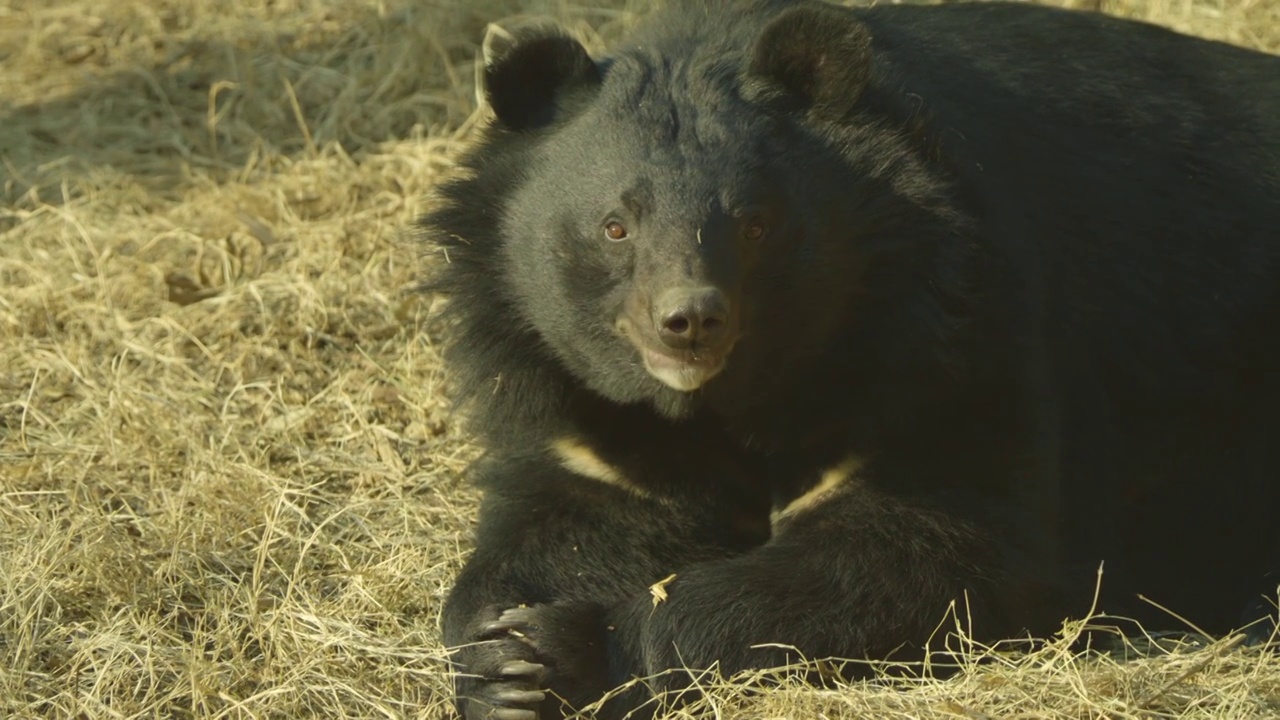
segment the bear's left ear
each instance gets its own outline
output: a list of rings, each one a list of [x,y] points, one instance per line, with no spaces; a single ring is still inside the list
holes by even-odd
[[[748,73],[775,93],[780,90],[786,98],[833,120],[845,117],[865,90],[871,75],[871,37],[869,31],[848,9],[826,4],[813,4],[793,8],[783,12],[767,24],[756,42],[751,55]]]
[[[515,131],[535,129],[553,122],[561,102],[571,91],[599,86],[601,76],[598,67],[581,44],[558,28],[541,26],[522,30],[496,44],[486,61],[484,80],[486,96],[500,123]]]

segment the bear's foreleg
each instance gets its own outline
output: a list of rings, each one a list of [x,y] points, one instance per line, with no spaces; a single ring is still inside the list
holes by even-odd
[[[443,611],[444,640],[453,652],[458,709],[465,719],[490,717],[511,720],[561,717],[561,701],[578,708],[625,679],[635,670],[630,650],[637,639],[621,639],[610,628],[612,612],[630,598],[648,594],[648,587],[689,565],[731,556],[751,543],[749,526],[725,527],[743,519],[723,510],[734,504],[704,495],[671,496],[657,493],[612,471],[584,451],[565,464],[563,454],[487,458],[476,470],[485,493],[480,515],[476,550],[460,574]],[[686,487],[699,487],[692,477]]]
[[[1004,637],[1019,630],[1043,588],[1029,573],[1015,569],[1002,544],[972,522],[865,487],[847,487],[778,517],[771,541],[749,553],[687,567],[665,588],[666,598],[655,606],[650,597],[637,596],[612,619],[621,638],[633,638],[634,675],[658,677],[649,686],[661,693],[685,691],[696,682],[697,671],[715,668],[726,677],[741,670],[777,667],[803,659],[919,659],[926,644],[940,650],[949,625],[975,623],[965,629],[984,637]],[[865,671],[865,666],[849,666],[851,672]]]

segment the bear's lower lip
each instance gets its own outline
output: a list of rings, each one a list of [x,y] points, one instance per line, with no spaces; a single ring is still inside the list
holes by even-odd
[[[643,364],[649,375],[671,388],[681,392],[691,392],[698,389],[722,371],[729,355],[736,343],[736,337],[732,338],[715,352],[702,347],[698,352],[686,351],[674,354],[664,349],[657,349],[657,344],[649,341],[641,335],[624,314],[616,320],[615,326],[618,331],[640,353]]]
[[[694,356],[677,357],[645,347],[641,353],[645,367],[649,374],[667,386],[682,392],[690,392],[699,388],[715,376],[723,369],[725,363],[724,354],[705,354]]]

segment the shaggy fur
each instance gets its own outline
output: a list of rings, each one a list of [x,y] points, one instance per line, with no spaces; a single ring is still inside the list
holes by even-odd
[[[1280,371],[1280,59],[1104,16],[1005,4],[846,9],[811,1],[722,0],[663,10],[606,59],[591,59],[576,41],[548,30],[523,33],[486,70],[494,118],[424,222],[448,261],[433,287],[451,295],[449,364],[488,454],[474,472],[487,491],[476,548],[444,611],[445,641],[459,647],[458,705],[464,717],[553,718],[633,676],[718,663],[724,672],[787,661],[784,643],[809,656],[876,657],[920,648],[952,602],[966,602],[978,637],[1049,631],[1066,615],[1086,611],[1097,564],[1106,561],[1103,610],[1143,618],[1142,592],[1215,631],[1241,625],[1241,609],[1274,588],[1280,538],[1274,519]],[[729,309],[723,334],[662,345],[659,298],[711,288]],[[693,390],[662,382],[661,362],[681,370]],[[605,706],[610,715],[643,702],[639,691]],[[648,586],[675,574],[656,607]],[[676,690],[687,677],[675,673],[655,685]]]

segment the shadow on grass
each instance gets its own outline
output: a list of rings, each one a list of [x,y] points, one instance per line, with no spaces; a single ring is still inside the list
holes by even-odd
[[[610,25],[642,2],[615,0],[590,8],[559,0],[415,0],[396,2],[322,0],[301,15],[296,7],[278,9],[245,0],[243,13],[224,7],[213,9],[197,0],[172,0],[150,8],[122,3],[89,17],[49,3],[15,1],[0,37],[0,204],[20,208],[40,203],[60,204],[92,190],[96,179],[137,184],[148,196],[164,198],[190,189],[194,178],[251,180],[287,159],[335,146],[354,158],[386,141],[451,133],[475,108],[475,61],[487,22],[522,14],[552,15],[589,34]]]

